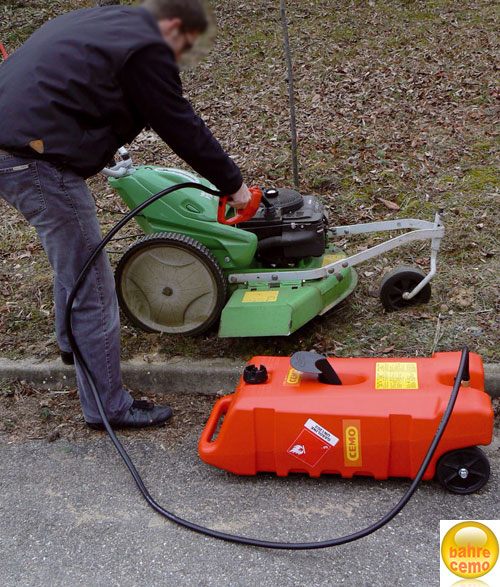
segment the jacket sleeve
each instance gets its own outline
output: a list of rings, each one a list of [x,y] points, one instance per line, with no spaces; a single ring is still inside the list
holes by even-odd
[[[142,49],[129,58],[120,75],[120,80],[126,96],[135,110],[158,134],[172,149],[180,157],[190,165],[195,171],[215,185],[225,195],[233,194],[241,187],[243,180],[240,170],[226,153],[199,116],[195,114],[191,105],[183,96],[182,85],[173,53],[168,46],[155,44]]]

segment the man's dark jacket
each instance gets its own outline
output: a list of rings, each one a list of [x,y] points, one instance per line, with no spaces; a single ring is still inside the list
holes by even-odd
[[[17,51],[0,66],[0,148],[18,155],[44,159],[70,168],[85,178],[98,172],[110,161],[117,148],[132,141],[148,123],[178,155],[226,194],[234,193],[242,184],[241,173],[182,95],[182,87],[174,55],[163,39],[155,18],[144,8],[111,6],[104,8],[88,8],[65,14],[45,24]]]

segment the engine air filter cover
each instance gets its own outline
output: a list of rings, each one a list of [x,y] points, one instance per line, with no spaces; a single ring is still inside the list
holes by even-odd
[[[263,191],[265,197],[268,199],[269,203],[275,206],[275,208],[280,209],[284,215],[285,214],[296,211],[302,208],[304,204],[303,196],[295,190],[283,188],[268,188]],[[264,207],[263,203],[260,207]]]

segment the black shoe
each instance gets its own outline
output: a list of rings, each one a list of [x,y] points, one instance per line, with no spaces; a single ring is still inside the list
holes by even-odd
[[[138,428],[143,428],[161,425],[171,418],[173,414],[172,409],[167,406],[156,406],[150,402],[134,400],[132,405],[127,412],[119,418],[114,420],[110,420],[110,424],[113,429]],[[104,423],[94,423],[86,422],[89,427],[96,430],[105,430]]]
[[[75,364],[73,352],[69,351],[60,351],[60,355],[62,362],[66,365],[73,365]]]

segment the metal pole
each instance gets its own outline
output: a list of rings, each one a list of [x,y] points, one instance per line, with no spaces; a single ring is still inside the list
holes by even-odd
[[[292,165],[294,188],[299,189],[298,161],[297,152],[297,138],[294,87],[293,71],[290,46],[288,31],[285,0],[280,0],[280,9],[283,28],[286,57],[288,74],[289,88],[290,116],[290,125],[292,149]]]

